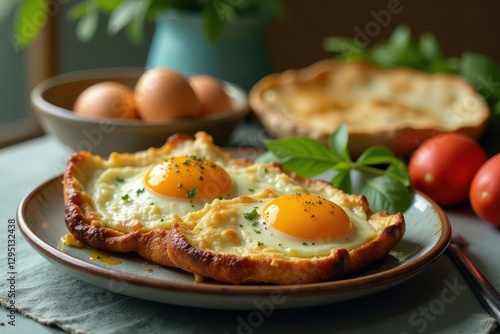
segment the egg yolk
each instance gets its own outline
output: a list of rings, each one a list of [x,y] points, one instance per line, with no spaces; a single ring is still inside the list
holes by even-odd
[[[347,214],[341,207],[334,203],[318,196],[314,196],[306,194],[292,194],[279,197],[271,201],[263,208],[262,215],[265,222],[282,232],[302,239],[319,241],[338,237],[346,234],[352,228],[352,224]]]
[[[173,157],[158,163],[151,168],[145,176],[144,180],[145,184],[150,190],[163,195],[187,200],[198,199],[213,199],[228,194],[233,188],[233,182],[231,178],[223,168],[208,160],[195,156],[185,156],[183,157]]]

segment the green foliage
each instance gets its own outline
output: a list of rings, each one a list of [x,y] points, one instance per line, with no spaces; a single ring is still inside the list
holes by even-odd
[[[132,43],[139,44],[143,41],[143,32],[145,20],[153,19],[160,12],[171,9],[203,12],[205,32],[208,39],[212,42],[217,41],[221,34],[226,23],[236,20],[241,16],[256,11],[264,11],[275,17],[280,18],[284,17],[285,10],[281,0],[82,0],[69,9],[68,16],[69,20],[77,21],[76,36],[81,42],[88,42],[94,35],[98,26],[101,13],[109,16],[108,31],[112,36],[123,30]],[[0,7],[0,21],[6,18],[14,11],[15,19],[11,40],[17,48],[21,49],[31,44],[45,25],[52,14],[49,7],[49,0],[1,0],[6,2]]]
[[[491,110],[491,117],[485,132],[480,141],[490,155],[500,152],[500,66],[487,57],[478,53],[466,52],[459,57],[445,58],[435,36],[429,32],[422,33],[418,39],[412,36],[410,29],[404,24],[395,29],[387,40],[376,43],[372,46],[360,45],[360,42],[352,38],[340,37],[329,37],[325,39],[323,45],[325,50],[338,54],[336,58],[342,61],[366,61],[384,68],[407,67],[431,73],[441,72],[459,75],[467,79],[486,100]]]
[[[314,177],[332,169],[335,173],[330,181],[333,186],[348,193],[362,194],[368,199],[371,209],[377,211],[388,211],[389,213],[404,212],[412,204],[412,194],[409,188],[409,174],[405,163],[393,155],[391,151],[382,146],[374,146],[369,148],[358,157],[356,161],[352,161],[348,151],[348,133],[346,125],[341,125],[328,139],[328,146],[326,147],[318,142],[308,138],[298,136],[266,141],[265,145],[270,152],[259,158],[259,161],[275,161],[280,163],[287,169],[295,172],[304,177]],[[354,188],[353,175],[353,170],[361,174],[361,180]]]

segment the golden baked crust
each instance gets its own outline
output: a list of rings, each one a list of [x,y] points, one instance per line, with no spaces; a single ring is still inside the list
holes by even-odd
[[[476,138],[482,133],[490,114],[487,104],[484,100],[465,79],[458,76],[443,74],[428,74],[407,68],[399,68],[386,70],[367,63],[358,62],[341,64],[331,60],[322,60],[306,68],[268,75],[255,84],[250,93],[249,102],[254,112],[266,130],[272,135],[278,138],[297,135],[303,135],[325,142],[328,136],[342,123],[348,124],[350,137],[349,150],[353,156],[358,156],[367,148],[375,144],[383,145],[389,148],[397,155],[408,156],[421,142],[440,132],[460,132]]]
[[[92,175],[95,170],[103,170],[109,166],[124,163],[134,164],[138,162],[148,164],[156,157],[169,152],[181,142],[191,138],[185,135],[175,135],[170,137],[165,145],[157,151],[152,149],[134,154],[124,154],[112,153],[108,161],[85,151],[75,153],[69,158],[63,177],[63,185],[65,205],[65,222],[68,229],[77,239],[93,247],[107,251],[124,253],[135,252],[147,259],[156,263],[167,266],[174,266],[167,254],[167,244],[168,230],[158,229],[147,231],[138,230],[129,232],[123,232],[107,226],[102,221],[93,206],[93,200],[88,194],[88,190],[84,185]]]

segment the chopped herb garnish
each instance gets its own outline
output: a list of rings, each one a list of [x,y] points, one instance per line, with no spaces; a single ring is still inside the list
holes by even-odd
[[[156,203],[152,202],[151,201],[150,205],[154,205]]]
[[[263,243],[259,241],[257,244],[258,246],[262,246],[263,244]]]
[[[203,159],[203,157],[200,157],[196,155],[189,155],[190,158],[196,161],[202,161]]]
[[[202,175],[200,175],[199,178],[200,181],[203,181],[204,180]]]
[[[262,232],[259,230],[255,230],[253,231],[257,234],[260,234]]]
[[[116,180],[116,182],[118,182],[122,183],[126,180],[125,179],[121,177],[117,177]]]
[[[125,200],[129,200],[129,196],[130,195],[126,194],[122,196],[121,199],[127,201]]]
[[[183,164],[186,165],[191,163],[191,160],[189,159],[187,159],[183,161]]]
[[[141,188],[136,190],[136,194],[138,195],[144,192],[145,190],[145,188]]]
[[[161,218],[160,221],[163,222],[166,220],[163,218]]]
[[[306,243],[308,242],[306,242],[301,243],[305,246],[309,245]]]
[[[245,219],[252,220],[260,216],[256,209],[258,208],[256,206],[251,212],[245,213],[243,215]]]
[[[256,190],[252,188],[249,188],[248,191],[253,192]]]
[[[187,199],[188,197],[191,201],[194,196],[195,196],[196,192],[196,186],[195,186],[193,187],[189,190],[188,189],[187,195]]]

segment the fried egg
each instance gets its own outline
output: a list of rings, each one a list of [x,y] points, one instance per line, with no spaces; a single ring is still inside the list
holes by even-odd
[[[270,255],[277,257],[310,258],[329,256],[335,249],[342,248],[352,250],[366,243],[375,237],[378,232],[364,215],[355,213],[352,207],[342,206],[319,195],[308,194],[306,189],[302,188],[301,192],[281,195],[274,192],[264,191],[254,196],[244,196],[238,199],[217,201],[202,210],[187,217],[191,224],[187,233],[189,239],[196,247],[221,254],[256,257]]]

